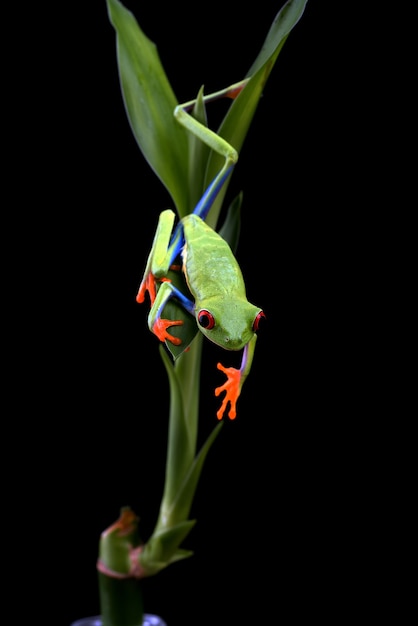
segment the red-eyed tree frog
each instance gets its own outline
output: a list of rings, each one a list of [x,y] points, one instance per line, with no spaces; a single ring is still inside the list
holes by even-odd
[[[173,298],[189,313],[195,318],[199,331],[217,345],[227,350],[243,351],[240,369],[225,367],[219,362],[216,366],[228,376],[226,382],[215,390],[216,397],[226,392],[216,418],[222,420],[229,402],[228,418],[236,418],[236,404],[244,382],[251,368],[260,321],[265,317],[263,310],[247,300],[244,279],[239,265],[228,243],[204,221],[218,193],[238,158],[236,150],[215,133],[199,123],[186,112],[195,101],[176,107],[175,115],[179,122],[199,137],[207,144],[225,157],[225,165],[209,186],[192,213],[183,217],[174,229],[175,213],[169,209],[160,214],[157,229],[137,296],[137,302],[142,303],[148,290],[151,306],[148,318],[149,329],[161,340],[178,345],[182,341],[170,332],[170,327],[183,324],[182,320],[162,319],[161,314],[168,301]],[[169,272],[174,266],[182,270],[190,294],[186,294],[174,285],[168,277]],[[233,97],[245,86],[244,82],[216,94]]]

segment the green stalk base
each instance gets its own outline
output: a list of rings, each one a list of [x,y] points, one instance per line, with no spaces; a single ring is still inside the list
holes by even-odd
[[[133,578],[123,579],[118,579],[110,577],[99,572],[99,587],[101,614],[103,626],[143,626],[143,605],[141,581]]]

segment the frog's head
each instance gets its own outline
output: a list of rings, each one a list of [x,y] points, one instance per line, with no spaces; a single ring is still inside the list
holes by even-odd
[[[207,299],[203,308],[196,307],[196,320],[200,330],[206,337],[216,344],[227,350],[240,350],[249,342],[258,329],[261,321],[265,316],[262,309],[250,303],[246,300],[242,300],[234,298],[230,300],[226,299],[221,299],[219,298]]]

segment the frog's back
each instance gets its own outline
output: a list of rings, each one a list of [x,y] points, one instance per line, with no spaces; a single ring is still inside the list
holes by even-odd
[[[184,230],[185,244],[182,254],[185,274],[190,289],[196,300],[200,300],[220,295],[238,297],[245,297],[245,287],[240,267],[237,262],[228,243],[199,217],[193,214],[184,217],[182,221]]]

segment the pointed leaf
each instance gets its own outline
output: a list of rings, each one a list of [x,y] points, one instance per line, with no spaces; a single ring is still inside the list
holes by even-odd
[[[177,550],[180,545],[195,525],[196,520],[186,520],[168,528],[159,530],[153,533],[152,538],[152,542],[148,542],[144,552],[152,545],[153,545],[154,556],[159,560],[168,560],[173,553]]]
[[[241,209],[243,197],[243,192],[240,192],[230,205],[225,219],[219,233],[227,242],[231,248],[234,254],[235,254],[238,245],[241,225]]]
[[[134,135],[143,154],[172,197],[179,215],[183,215],[189,210],[188,159],[188,143],[187,132],[174,118],[174,110],[178,103],[160,61],[155,44],[148,39],[140,28],[134,16],[117,0],[107,0],[109,18],[116,31],[117,39],[117,57],[123,98],[128,118]]]
[[[180,385],[173,364],[163,346],[160,346],[160,353],[169,379],[170,391],[169,444],[167,452],[166,472],[164,490],[161,507],[160,516],[162,518],[167,516],[167,509],[171,508],[171,504],[175,498],[193,461],[195,453],[194,442],[191,441],[189,436],[187,422],[184,412],[182,393]],[[184,519],[176,521],[184,521]]]
[[[289,0],[277,14],[270,28],[259,54],[249,70],[246,76],[252,76],[262,67],[270,61],[274,63],[288,35],[302,16],[308,0]]]
[[[168,517],[174,522],[180,521],[186,519],[189,514],[194,496],[207,454],[223,426],[223,422],[219,422],[213,430],[202,447],[199,453],[196,457],[181,487],[176,495],[175,499],[171,505],[171,509],[168,513]]]
[[[249,82],[232,103],[218,130],[218,134],[231,144],[239,153],[248,131],[265,85],[280,52],[291,30],[299,20],[304,10],[307,0],[289,0],[278,13],[269,31],[259,54],[247,74]],[[224,158],[212,151],[209,158],[208,166],[205,184],[209,184],[224,165]],[[228,185],[227,181],[218,196],[211,210],[207,221],[212,227],[216,226],[219,214]]]

